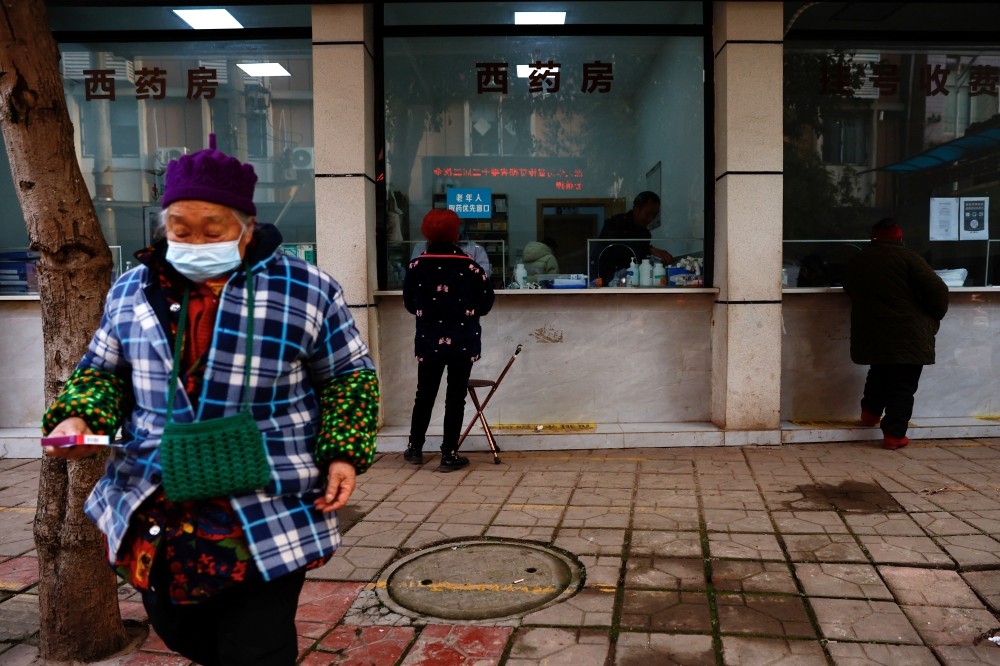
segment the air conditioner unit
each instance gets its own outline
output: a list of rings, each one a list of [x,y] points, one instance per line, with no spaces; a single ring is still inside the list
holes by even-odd
[[[183,155],[188,154],[188,149],[185,147],[165,147],[157,149],[155,158],[159,167],[164,168],[167,166],[170,161],[179,159]]]
[[[293,149],[291,158],[292,166],[297,170],[314,170],[314,148],[301,147]]]

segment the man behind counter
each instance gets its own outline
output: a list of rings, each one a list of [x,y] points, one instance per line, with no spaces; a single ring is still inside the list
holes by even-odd
[[[659,215],[661,206],[660,197],[652,191],[642,191],[634,198],[632,210],[626,213],[613,216],[606,221],[599,235],[600,239],[651,239],[652,235],[647,226]],[[651,254],[660,259],[667,265],[673,262],[674,258],[669,252],[653,247],[648,242],[632,241],[619,244],[604,244],[599,257],[599,272],[604,284],[608,284],[616,271],[628,267],[633,255],[624,246],[630,248],[635,254],[637,264]]]

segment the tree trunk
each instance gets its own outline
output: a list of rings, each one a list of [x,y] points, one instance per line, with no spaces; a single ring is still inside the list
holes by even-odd
[[[42,254],[38,263],[45,359],[45,399],[51,404],[86,349],[99,323],[112,271],[111,256],[75,155],[73,135],[59,72],[59,52],[50,31],[44,0],[0,0],[0,122],[32,248]],[[34,531],[40,571],[41,657],[54,661],[93,661],[118,651],[125,645],[125,632],[118,608],[114,574],[104,561],[103,537],[82,512],[84,501],[103,470],[103,460],[66,461],[46,458],[42,465]]]

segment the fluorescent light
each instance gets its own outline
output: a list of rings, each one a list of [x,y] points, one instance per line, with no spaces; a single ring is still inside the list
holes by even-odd
[[[515,12],[515,24],[522,25],[560,25],[565,24],[566,12]]]
[[[243,63],[236,65],[248,75],[254,77],[286,77],[291,75],[283,66],[278,63]]]
[[[185,10],[173,10],[178,16],[196,30],[211,29],[242,29],[244,26],[237,21],[226,9],[187,9]]]
[[[517,78],[529,78],[532,71],[534,67],[530,65],[516,65]],[[552,68],[547,68],[543,65],[539,71],[543,71],[546,69],[550,69],[550,71],[556,72],[560,71],[558,67]]]

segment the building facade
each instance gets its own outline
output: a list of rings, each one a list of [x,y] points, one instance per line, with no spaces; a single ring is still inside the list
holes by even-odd
[[[214,132],[221,149],[255,165],[259,221],[278,224],[289,251],[316,263],[338,279],[379,369],[383,392],[379,448],[404,449],[416,382],[412,318],[402,306],[400,286],[405,265],[421,249],[420,221],[430,209],[452,207],[463,219],[463,240],[489,272],[497,290],[496,307],[483,321],[484,353],[473,375],[494,380],[519,344],[525,347],[485,412],[510,450],[733,445],[876,439],[881,433],[857,424],[865,371],[849,357],[849,302],[839,285],[845,263],[868,241],[868,228],[883,216],[899,220],[906,239],[951,285],[951,307],[938,335],[937,364],[927,368],[916,401],[911,438],[999,436],[992,310],[998,301],[989,199],[998,182],[1000,49],[985,32],[998,11],[992,5],[738,2],[384,3],[229,7],[223,14],[185,14],[157,5],[122,8],[56,1],[49,6],[79,158],[120,273],[132,266],[131,253],[153,241],[165,166],[173,156],[204,148]],[[0,272],[0,390],[0,455],[34,455],[43,403],[40,309],[31,283],[31,256],[5,158],[0,160]],[[628,211],[640,192],[654,192],[662,203],[646,238],[600,238],[606,221]],[[485,449],[483,431],[475,429],[468,448]],[[440,436],[442,399],[429,434]],[[633,259],[639,285],[628,283]]]

